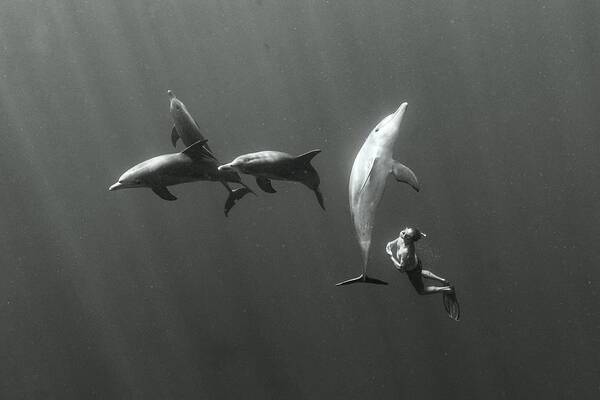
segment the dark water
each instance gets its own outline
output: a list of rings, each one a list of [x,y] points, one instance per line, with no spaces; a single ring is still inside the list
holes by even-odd
[[[599,239],[600,117],[600,5],[595,1],[175,1],[9,1],[2,1],[0,15],[0,208],[0,399],[264,399],[439,399],[596,398],[600,391]],[[206,131],[212,147],[224,162],[249,151],[275,149],[297,154],[319,147],[324,151],[313,161],[321,176],[327,211],[321,211],[311,192],[297,184],[276,183],[279,194],[244,198],[226,220],[221,213],[226,193],[217,183],[198,183],[172,188],[180,200],[166,203],[147,190],[106,191],[125,169],[151,156],[171,152],[167,89],[173,89]],[[390,180],[378,214],[371,265],[373,274],[392,283],[386,287],[365,285],[337,288],[332,284],[360,272],[360,256],[348,213],[347,182],[353,158],[370,129],[404,100],[410,102],[396,156],[415,171],[423,186],[420,194]],[[456,283],[464,315],[459,324],[446,318],[440,297],[417,297],[405,277],[394,270],[382,249],[406,225],[416,225],[430,235],[420,246],[426,265]]]

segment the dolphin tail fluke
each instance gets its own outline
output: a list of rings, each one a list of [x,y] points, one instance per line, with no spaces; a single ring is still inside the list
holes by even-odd
[[[398,161],[394,161],[392,169],[392,173],[397,181],[409,184],[414,189],[419,192],[420,188],[417,177],[412,170]]]
[[[322,194],[318,188],[317,187],[314,191],[316,197],[319,203],[319,204],[323,210],[325,210],[324,201]]]
[[[253,193],[250,189],[246,187],[241,187],[243,188],[238,188],[229,192],[229,195],[226,201],[224,210],[225,214],[226,218],[227,217],[229,212],[233,207],[237,201],[249,193]]]
[[[239,183],[251,193],[255,195],[256,197],[256,194],[250,187],[240,180],[240,182]]]
[[[370,277],[364,274],[361,274],[360,276],[337,283],[336,286],[340,286],[349,285],[355,283],[368,283],[382,285],[388,285],[388,283],[382,280]]]

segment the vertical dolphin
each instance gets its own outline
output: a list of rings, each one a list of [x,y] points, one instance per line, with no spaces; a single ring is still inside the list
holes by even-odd
[[[172,90],[168,90],[167,93],[170,99],[170,111],[174,124],[171,133],[171,140],[174,147],[180,138],[185,146],[188,147],[197,142],[206,139],[202,133],[198,125],[185,106],[175,95]]]
[[[382,197],[388,175],[392,174],[397,181],[407,183],[419,192],[419,185],[416,176],[408,167],[393,159],[393,147],[399,135],[402,120],[408,103],[402,103],[396,112],[385,117],[371,132],[355,158],[349,181],[349,198],[351,214],[362,253],[362,275],[339,283],[336,286],[346,285],[358,282],[381,284],[388,284],[378,279],[372,278],[367,275],[367,268],[373,228],[377,207]]]

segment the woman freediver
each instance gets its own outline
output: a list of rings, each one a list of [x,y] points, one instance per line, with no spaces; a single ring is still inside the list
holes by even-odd
[[[411,283],[417,292],[421,295],[426,295],[438,293],[442,293],[444,306],[447,313],[450,318],[458,321],[460,317],[460,309],[455,290],[449,281],[432,273],[431,271],[423,269],[421,262],[416,253],[415,241],[427,236],[415,228],[406,228],[400,232],[398,238],[388,243],[386,247],[386,251],[398,271],[406,273]],[[425,286],[423,278],[437,281],[443,283],[445,286]]]

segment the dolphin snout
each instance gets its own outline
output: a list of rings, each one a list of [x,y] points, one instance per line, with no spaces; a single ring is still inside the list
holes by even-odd
[[[228,164],[219,165],[218,170],[222,172],[229,171],[233,170],[234,169],[231,164],[232,163],[228,163]]]
[[[395,113],[397,115],[398,115],[404,112],[406,109],[409,103],[405,102],[401,104]]]
[[[108,190],[110,191],[114,191],[120,189],[124,186],[121,182],[118,182],[110,186]]]

